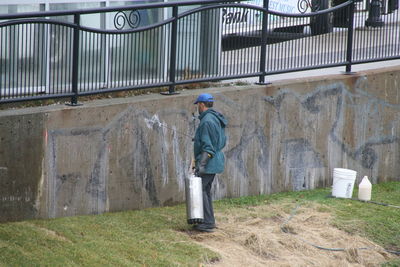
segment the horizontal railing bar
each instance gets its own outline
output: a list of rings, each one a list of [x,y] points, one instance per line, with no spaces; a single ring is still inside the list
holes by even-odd
[[[65,98],[69,98],[75,94],[71,93],[66,93],[64,94],[52,94],[50,95],[46,94],[38,96],[34,96],[14,98],[8,98],[0,99],[0,103],[8,103],[19,102],[30,101],[43,100],[54,99]]]
[[[104,34],[125,34],[136,33],[145,31],[157,28],[168,24],[175,20],[175,18],[170,18],[161,22],[149,25],[127,30],[106,30],[98,29],[90,27],[80,26],[78,27],[79,29],[84,31],[89,32]]]
[[[141,4],[125,6],[116,8],[117,7],[109,7],[90,9],[83,9],[64,11],[52,11],[32,12],[28,12],[13,14],[0,14],[0,20],[12,19],[27,18],[44,17],[61,16],[78,14],[82,15],[87,14],[112,12],[130,10],[150,9],[159,8],[167,8],[175,6],[203,5],[218,4],[221,5],[206,6],[187,11],[179,15],[178,18],[186,16],[199,11],[215,8],[231,7],[252,9],[260,11],[265,11],[264,7],[248,4],[234,3],[236,2],[245,0],[232,1],[210,0],[203,0],[201,1],[186,1],[178,2],[156,3]],[[309,17],[316,16],[336,11],[351,4],[352,0],[351,0],[328,9],[321,10],[310,13],[298,14],[300,13],[285,13],[269,10],[268,11],[269,14],[273,15],[289,17]],[[227,2],[234,2],[231,4],[227,4]]]
[[[275,71],[267,71],[267,75],[281,74],[285,73],[301,71],[304,71],[317,69],[321,69],[335,67],[345,66],[349,62],[344,61],[343,62],[331,64],[324,64],[307,67],[299,68],[294,68],[286,69]]]
[[[109,93],[123,91],[139,90],[152,88],[167,87],[171,85],[173,85],[173,83],[167,82],[163,83],[160,83],[150,84],[135,86],[130,86],[118,87],[103,89],[92,91],[90,91],[78,92],[78,96],[85,96],[97,94]]]
[[[352,0],[346,2],[328,9],[321,10],[310,13],[303,13],[305,14],[297,13],[285,13],[269,10],[268,11],[263,7],[249,4],[243,4],[239,3],[233,4],[226,4],[226,3],[218,5],[210,5],[204,6],[189,10],[178,15],[178,19],[192,14],[201,11],[217,8],[245,8],[259,11],[261,12],[266,11],[271,15],[300,18],[317,16],[333,12],[345,7],[349,6],[352,2]]]
[[[245,75],[238,75],[220,76],[216,76],[209,78],[202,78],[198,79],[184,80],[176,81],[175,83],[169,82],[152,84],[133,86],[119,87],[104,89],[93,91],[81,92],[77,94],[80,96],[85,96],[89,95],[106,93],[122,91],[131,90],[137,90],[153,88],[164,87],[168,87],[171,85],[182,85],[202,82],[221,81],[219,80],[235,79],[242,78],[255,77],[263,74],[260,72],[256,72],[258,73],[254,73]]]
[[[260,75],[264,75],[263,74],[262,72],[254,72],[254,73],[242,75],[233,75],[219,76],[215,76],[211,78],[203,78],[187,80],[179,80],[175,82],[177,84],[175,85],[180,85],[194,83],[205,82],[216,81],[234,79],[244,78],[255,77]]]
[[[399,56],[383,57],[367,60],[354,60],[353,59],[352,64],[361,64],[377,62],[382,61],[392,60],[396,60],[400,59],[400,54]]]
[[[41,19],[37,18],[39,19],[23,19],[9,20],[4,22],[0,22],[0,27],[4,27],[9,26],[27,24],[48,24],[59,25],[68,27],[73,28],[78,28],[78,26],[76,24],[63,21],[54,20],[48,19]]]
[[[93,8],[89,9],[79,9],[64,11],[66,10],[54,11],[30,12],[19,13],[15,14],[0,14],[0,20],[9,19],[27,18],[40,17],[65,16],[66,15],[81,14],[79,15],[98,13],[103,13],[120,11],[129,10],[150,9],[159,8],[168,8],[176,6],[206,5],[218,3],[234,2],[243,1],[245,0],[223,0],[196,0],[192,1],[181,1],[161,3],[151,3],[114,7]]]
[[[83,31],[96,33],[107,34],[127,34],[132,33],[141,32],[163,26],[172,22],[175,18],[170,18],[164,21],[147,26],[139,27],[134,29],[126,30],[105,30],[88,27],[83,26],[72,23],[55,20],[47,19],[23,19],[11,20],[3,22],[0,22],[0,27],[4,27],[8,26],[28,24],[46,24],[59,25],[68,27],[72,28],[76,28]]]

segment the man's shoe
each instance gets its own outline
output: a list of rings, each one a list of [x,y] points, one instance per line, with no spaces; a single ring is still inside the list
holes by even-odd
[[[217,227],[215,226],[217,225],[213,224],[199,223],[201,224],[197,224],[197,228],[198,227],[209,229],[213,229]]]
[[[195,230],[201,232],[214,232],[213,228],[211,228],[201,224],[197,225],[196,225],[192,228]]]

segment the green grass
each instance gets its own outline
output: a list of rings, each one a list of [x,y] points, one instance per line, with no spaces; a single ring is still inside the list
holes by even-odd
[[[198,262],[211,261],[217,258],[218,254],[194,244],[182,230],[187,229],[184,207],[181,205],[176,207],[157,208],[138,211],[111,213],[95,216],[84,216],[54,219],[50,220],[37,220],[12,223],[0,224],[0,266],[170,266],[189,265],[198,266]]]
[[[192,242],[190,238],[184,231],[190,228],[186,223],[186,216],[184,204],[172,207],[157,208],[135,211],[102,214],[94,216],[83,216],[43,220],[34,220],[0,224],[0,266],[196,266],[207,261],[211,262],[219,258],[217,254]],[[289,213],[297,204],[318,203],[321,210],[331,212],[335,215],[334,224],[339,228],[347,232],[362,235],[388,249],[400,251],[400,209],[345,199],[338,199],[326,197],[330,194],[330,189],[318,189],[318,190],[282,193],[265,196],[246,197],[216,201],[215,208],[218,212],[234,214],[236,210],[244,209],[251,210],[253,206],[273,204],[283,205],[284,209]],[[400,206],[400,182],[391,182],[373,186],[373,200],[379,202]],[[389,262],[383,266],[400,266],[400,259]],[[357,196],[356,189],[353,196]]]

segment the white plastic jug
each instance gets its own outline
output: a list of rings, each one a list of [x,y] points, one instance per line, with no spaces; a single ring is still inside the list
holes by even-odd
[[[371,197],[372,185],[369,180],[367,176],[364,176],[364,177],[359,185],[358,198],[360,200],[367,201],[371,200]]]

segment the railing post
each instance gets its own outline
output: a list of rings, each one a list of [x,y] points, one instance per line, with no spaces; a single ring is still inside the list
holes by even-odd
[[[71,98],[71,102],[69,105],[73,106],[77,106],[78,104],[78,86],[79,58],[79,32],[80,18],[80,14],[74,14],[74,23],[76,27],[74,28],[73,37],[73,44],[72,65],[72,91],[74,94]]]
[[[353,40],[354,20],[355,0],[353,0],[348,9],[349,14],[348,15],[349,20],[347,40],[347,44],[346,63],[347,61],[345,74],[353,74],[353,72],[351,72],[353,52]]]
[[[169,80],[172,84],[169,87],[169,88],[168,92],[163,92],[160,94],[167,95],[180,94],[176,92],[175,91],[176,67],[176,59],[177,41],[177,37],[178,15],[178,6],[174,5],[173,7],[172,14],[173,17],[172,26],[170,37],[170,45],[171,43],[170,51],[170,55],[169,76]]]
[[[268,20],[269,0],[263,0],[263,7],[264,9],[262,19],[262,32],[260,50],[260,72],[262,73],[259,77],[259,81],[257,84],[263,85],[267,84],[271,84],[266,82],[265,83],[266,67],[266,54],[267,36]]]

